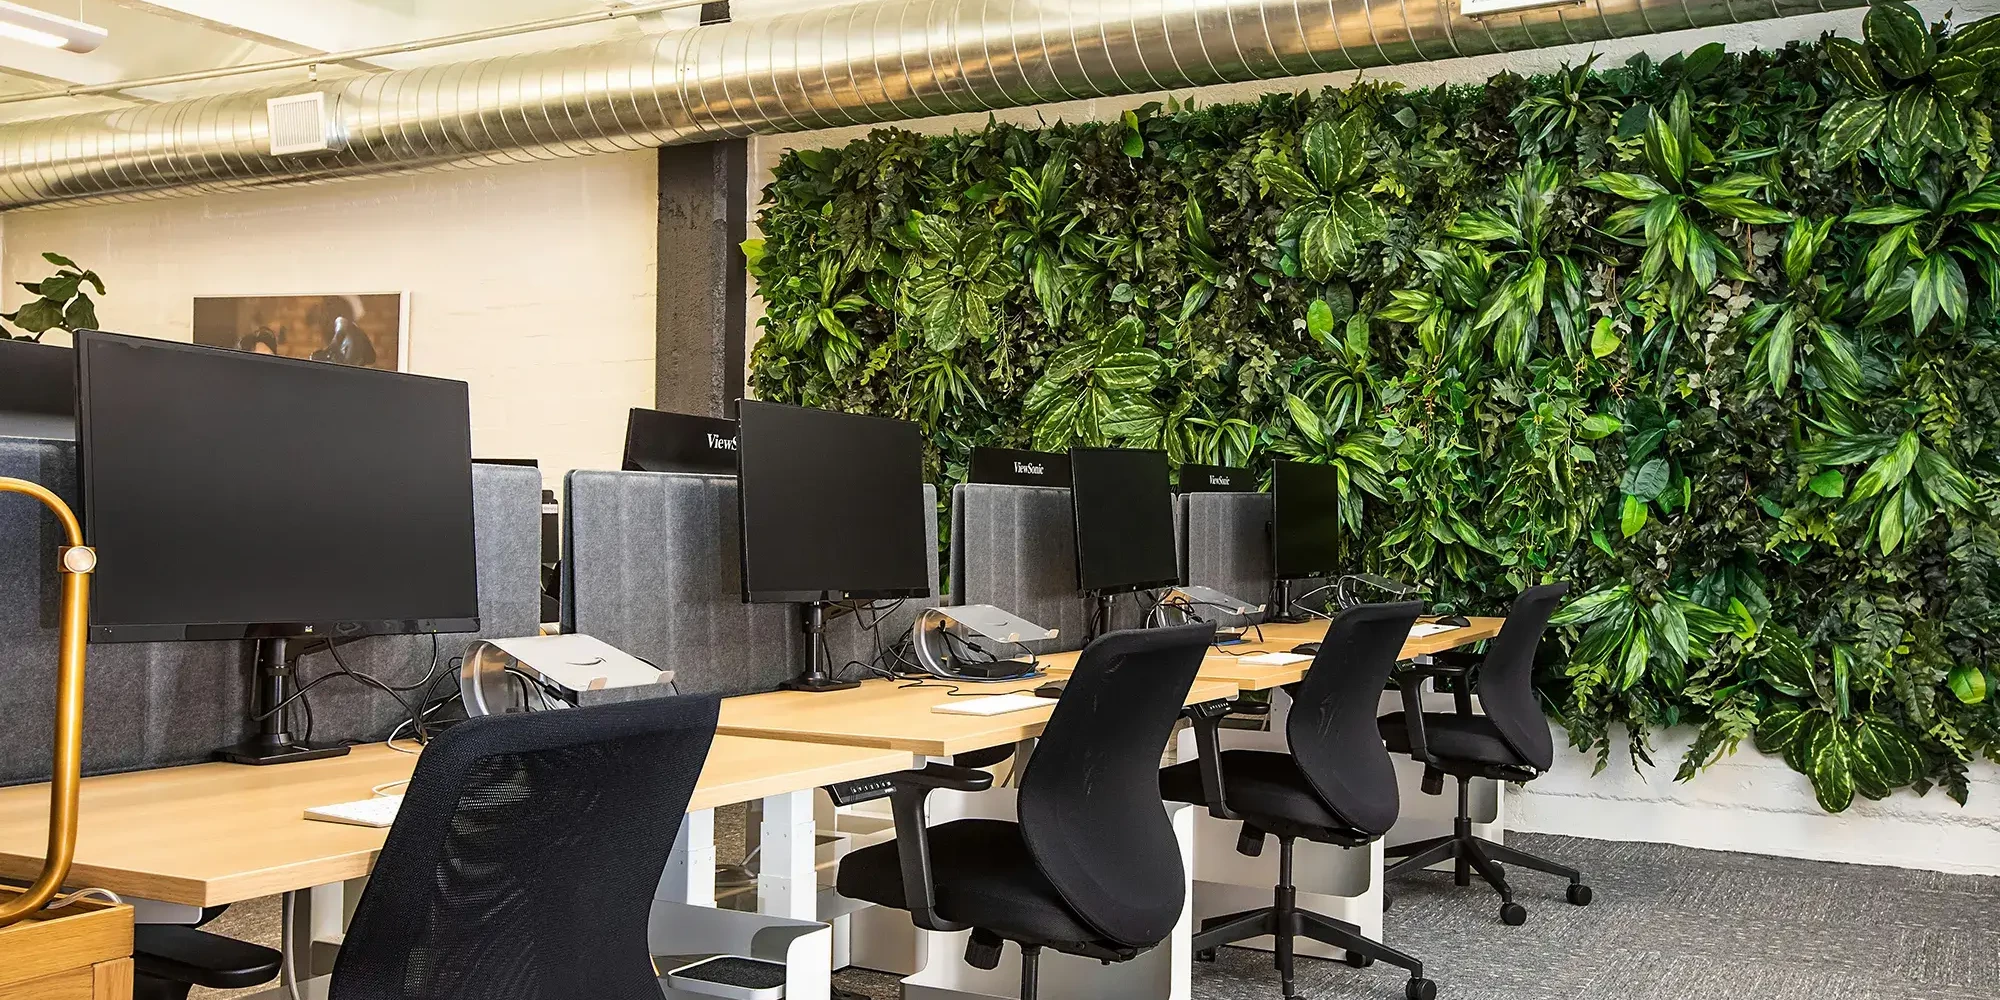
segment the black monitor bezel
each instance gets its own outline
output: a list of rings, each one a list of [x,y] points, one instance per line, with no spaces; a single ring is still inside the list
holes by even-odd
[[[739,579],[743,604],[808,604],[860,600],[871,601],[901,599],[919,599],[932,596],[928,582],[921,588],[903,589],[881,588],[872,590],[832,591],[751,590],[748,569],[749,532],[743,500],[741,466],[745,452],[739,435],[737,451],[737,491]],[[842,416],[915,426],[912,422],[870,414],[857,413],[758,400],[745,399],[738,402],[737,412],[741,415],[743,403],[840,414]]]
[[[1079,592],[1086,595],[1109,596],[1173,587],[1185,583],[1179,568],[1180,554],[1175,552],[1176,573],[1173,577],[1159,580],[1121,584],[1106,588],[1086,588],[1083,583],[1083,531],[1078,509],[1075,472],[1079,456],[1092,453],[1112,453],[1149,452],[1159,454],[1168,461],[1171,474],[1171,460],[1162,449],[1133,449],[1109,447],[1074,447],[1070,449],[1072,480],[1070,486],[1073,542],[1076,576]],[[1167,492],[1170,526],[1175,494],[1170,473]],[[1176,540],[1169,548],[1177,548],[1178,544]]]
[[[88,625],[87,634],[91,642],[114,643],[169,641],[218,641],[277,638],[322,638],[327,640],[387,635],[475,633],[481,630],[481,618],[476,614],[470,617],[296,621],[286,622],[225,622],[207,623]],[[237,351],[230,349],[92,330],[78,330],[75,336],[78,494],[82,501],[82,519],[86,540],[96,536],[95,510],[87,495],[94,477],[90,448],[88,364],[86,344],[93,339],[148,348],[201,354],[218,351],[249,355],[259,363],[323,367],[331,363]],[[459,381],[341,365],[348,370],[387,376],[455,382]],[[480,599],[475,547],[473,590],[475,609]]]
[[[664,469],[647,469],[634,455],[634,428],[639,421],[662,415],[673,418],[727,425],[732,428],[731,441],[735,441],[732,430],[740,424],[735,418],[688,414],[645,407],[630,407],[628,411],[627,426],[621,452],[621,471],[661,474],[681,474],[723,476],[739,475],[740,462],[732,448],[729,464],[717,463],[706,464],[697,462],[675,463],[677,467]]]
[[[1340,575],[1342,571],[1338,566],[1319,568],[1299,573],[1287,573],[1283,567],[1282,538],[1279,469],[1283,466],[1291,466],[1315,470],[1315,474],[1324,469],[1330,474],[1337,475],[1332,466],[1322,463],[1304,462],[1286,459],[1279,459],[1273,463],[1271,484],[1272,508],[1270,537],[1271,541],[1272,575],[1275,580],[1312,580],[1328,578]]]

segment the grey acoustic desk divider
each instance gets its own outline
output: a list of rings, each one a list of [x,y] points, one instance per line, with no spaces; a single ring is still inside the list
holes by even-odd
[[[1182,495],[1179,505],[1184,515],[1184,579],[1192,585],[1210,588],[1252,604],[1265,604],[1270,600],[1274,585],[1270,531],[1273,498],[1267,493],[1202,492]],[[1252,615],[1250,620],[1262,620],[1263,615]]]
[[[771,690],[798,671],[804,642],[796,604],[743,604],[737,485],[734,476],[576,470],[566,477],[562,622],[564,631],[590,634],[674,674],[679,692],[731,695]],[[860,677],[860,668],[842,668],[849,660],[868,661],[874,657],[876,635],[862,629],[858,616],[843,616],[828,625],[828,644],[837,672]],[[878,633],[885,649],[906,633],[923,601],[911,601],[884,613]],[[935,518],[927,520],[930,552],[936,552]],[[935,489],[926,486],[927,510],[935,510]],[[929,573],[935,595],[937,574],[934,556]]]
[[[1060,633],[1054,640],[1026,644],[1036,653],[1081,649],[1088,637],[1087,608],[1077,586],[1074,528],[1070,492],[1065,488],[978,484],[960,484],[954,488],[950,555],[953,605],[989,604]]]
[[[88,773],[106,773],[202,762],[215,747],[243,739],[251,729],[244,708],[250,703],[251,642],[236,641],[93,644],[85,697],[85,766]],[[45,719],[53,714],[57,598],[55,525],[36,504],[0,504],[0,654],[0,720]],[[483,637],[531,634],[539,616],[539,539],[540,475],[535,469],[475,465],[473,472],[477,573]],[[317,686],[310,695],[315,740],[381,740],[408,715],[389,695],[358,683],[335,681]],[[43,483],[73,505],[77,503],[75,444],[71,441],[0,438],[0,474]],[[417,683],[433,663],[429,636],[384,636],[358,642],[340,651],[347,666],[398,686]],[[50,728],[39,725],[0,729],[0,785],[48,780]],[[437,668],[440,677],[456,677],[452,662],[476,636],[441,635]],[[311,680],[334,667],[329,656],[317,652],[301,660],[302,675]],[[440,695],[453,689],[448,680],[437,687]]]

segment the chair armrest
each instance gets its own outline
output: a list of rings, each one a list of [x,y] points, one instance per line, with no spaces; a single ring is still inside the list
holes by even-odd
[[[1236,820],[1242,818],[1227,807],[1223,771],[1220,759],[1219,732],[1221,721],[1231,710],[1231,705],[1221,702],[1211,702],[1184,708],[1183,716],[1190,719],[1195,733],[1198,753],[1197,769],[1201,780],[1204,800],[1211,815],[1224,820]]]
[[[1405,724],[1412,757],[1420,761],[1429,761],[1423,718],[1421,684],[1407,682],[1400,685],[1400,692],[1404,707]]]
[[[936,898],[935,883],[929,849],[925,806],[929,794],[936,789],[976,792],[989,789],[993,782],[992,774],[980,770],[933,763],[921,769],[908,770],[888,775],[893,787],[890,794],[905,900],[914,923],[922,929],[946,932],[964,930],[965,926],[940,919],[935,914]]]

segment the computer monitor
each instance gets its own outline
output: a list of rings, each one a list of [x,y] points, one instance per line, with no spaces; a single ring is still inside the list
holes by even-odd
[[[967,481],[980,484],[1021,485],[1066,488],[1071,485],[1069,458],[1068,454],[993,447],[977,447],[972,450]]]
[[[746,603],[802,603],[807,609],[805,626],[810,638],[804,678],[792,686],[815,690],[838,688],[821,658],[824,615],[829,602],[921,597],[930,592],[926,521],[933,514],[924,503],[922,437],[918,425],[905,421],[745,400],[739,406],[738,466],[743,598]]]
[[[1072,496],[1079,588],[1100,600],[1100,618],[1110,595],[1178,584],[1180,573],[1174,527],[1168,458],[1164,451],[1105,448],[1076,448],[1071,451]]]
[[[622,466],[623,471],[732,475],[736,474],[737,420],[683,414],[633,407],[629,412]]]
[[[75,382],[76,364],[73,349],[27,341],[6,339],[0,334],[0,436],[71,440],[76,438]]]
[[[1275,462],[1273,481],[1273,518],[1272,531],[1274,576],[1284,581],[1332,576],[1342,571],[1343,557],[1339,519],[1340,481],[1338,469],[1328,465],[1282,460]]]
[[[380,634],[473,632],[479,630],[467,385],[462,382],[111,334],[83,332],[76,341],[80,480],[86,536],[100,554],[91,603],[90,638],[97,642],[257,639],[267,682],[259,684],[261,715],[284,697],[285,664],[313,644]],[[282,717],[281,711],[262,718],[272,751],[287,760]]]
[[[1185,463],[1179,470],[1178,486],[1181,493],[1220,492],[1258,492],[1261,487],[1255,474],[1245,468]]]

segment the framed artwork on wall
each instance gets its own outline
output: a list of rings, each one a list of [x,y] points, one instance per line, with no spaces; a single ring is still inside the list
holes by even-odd
[[[199,344],[394,371],[407,371],[408,357],[407,329],[408,292],[378,293],[228,296],[198,296],[194,299],[193,340]]]

